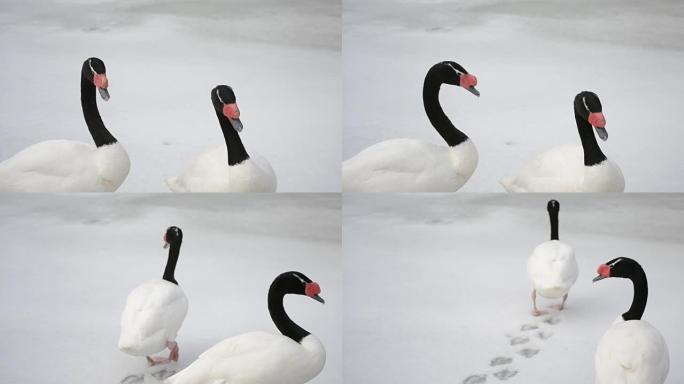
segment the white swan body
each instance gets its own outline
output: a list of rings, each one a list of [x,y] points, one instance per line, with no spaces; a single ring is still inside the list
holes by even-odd
[[[227,162],[227,147],[219,147],[199,155],[181,175],[167,179],[167,184],[173,192],[275,192],[277,185],[277,179],[274,171],[269,162],[258,154],[254,153],[247,159],[238,164],[229,166]]]
[[[174,341],[188,311],[188,301],[184,292],[178,285],[162,279],[153,279],[135,288],[128,296],[121,320],[121,332],[118,344],[119,349],[126,353],[136,356],[148,356],[167,348],[167,342]]]
[[[599,164],[588,166],[584,166],[584,154],[582,146],[572,145],[566,145],[553,148],[542,153],[524,166],[518,175],[502,179],[499,183],[509,192],[623,192],[625,187],[625,179],[618,165],[608,158]]]
[[[319,374],[325,363],[326,355],[324,347],[314,335],[308,335],[298,343],[290,338],[282,335],[262,332],[252,332],[223,340],[200,355],[198,359],[185,369],[165,381],[168,384],[301,384],[309,381]]]
[[[438,145],[414,139],[394,139],[378,143],[365,149],[361,152],[343,163],[343,190],[349,192],[452,192],[461,188],[470,178],[477,166],[478,160],[478,152],[472,141],[468,139],[453,147]]]
[[[528,275],[532,282],[534,288],[539,295],[551,299],[560,298],[567,294],[572,286],[578,278],[578,267],[574,255],[574,251],[572,247],[558,240],[550,240],[539,245],[535,248],[528,260],[527,267]]]
[[[669,352],[665,341],[660,332],[647,322],[642,320],[634,320],[624,321],[620,317],[606,332],[600,340],[595,356],[595,384],[663,384],[668,374],[669,368]]]
[[[130,161],[125,149],[117,142],[99,147],[81,142],[62,140],[52,140],[35,144],[23,150],[12,157],[0,163],[0,191],[17,192],[106,192],[115,191],[123,182],[129,173]]]

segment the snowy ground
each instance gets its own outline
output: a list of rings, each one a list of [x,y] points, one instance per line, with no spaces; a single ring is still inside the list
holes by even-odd
[[[278,175],[279,191],[325,192],[340,190],[341,124],[340,2],[336,0],[249,0],[172,1],[150,0],[101,1],[69,0],[0,0],[0,87],[0,161],[36,142],[56,138],[92,142],[83,120],[79,99],[79,72],[84,59],[96,55],[106,62],[112,99],[107,103],[98,101],[105,124],[127,149],[132,161],[131,173],[120,191],[168,191],[163,179],[178,173],[201,151],[225,144],[209,98],[210,89],[219,84],[229,84],[235,89],[245,129],[242,137],[248,151],[260,153],[270,161]]]
[[[501,382],[493,374],[504,371],[509,383],[547,383],[570,384],[593,382],[593,355],[599,339],[617,317],[628,309],[632,299],[632,285],[627,279],[609,279],[591,284],[598,265],[619,256],[635,258],[643,265],[649,279],[649,298],[644,318],[660,330],[669,345],[671,366],[668,383],[684,383],[684,333],[680,332],[684,303],[679,296],[684,289],[681,273],[684,262],[684,197],[675,195],[595,195],[590,198],[566,195],[555,196],[560,202],[560,239],[574,246],[580,270],[579,279],[571,290],[566,311],[539,318],[531,317],[530,287],[526,274],[527,257],[536,245],[548,239],[549,229],[546,205],[549,195],[507,197],[491,195],[348,195],[344,197],[343,235],[345,306],[344,323],[345,383],[480,383],[471,375],[487,375],[486,383]],[[543,299],[540,304],[545,307],[557,302]],[[498,357],[499,366],[489,366]]]
[[[426,70],[437,61],[455,60],[478,77],[481,98],[450,86],[444,87],[441,94],[442,105],[456,126],[471,136],[480,153],[479,167],[463,191],[504,191],[497,183],[502,176],[514,173],[536,154],[555,145],[579,142],[573,116],[572,99],[580,90],[594,90],[602,100],[610,138],[602,146],[606,154],[620,165],[626,178],[628,191],[684,191],[684,164],[681,153],[684,87],[680,64],[684,61],[684,2],[677,0],[640,1],[636,0],[583,0],[568,2],[564,0],[462,0],[455,2],[435,0],[344,0],[343,44],[345,120],[343,158],[348,159],[367,146],[389,138],[410,137],[443,144],[425,116],[420,95]]]
[[[165,373],[185,367],[203,351],[221,339],[248,331],[260,330],[277,332],[269,317],[266,302],[268,287],[275,276],[289,270],[299,270],[320,283],[325,306],[303,297],[287,297],[285,306],[292,318],[321,339],[327,350],[327,363],[322,373],[310,383],[342,384],[342,267],[340,245],[340,198],[335,195],[182,196],[125,195],[74,196],[54,195],[4,195],[0,201],[0,314],[0,383],[68,383],[73,384],[112,383],[132,384],[146,372],[145,383],[157,382],[152,374],[163,368],[146,369],[144,359],[125,355],[117,349],[120,316],[128,292],[141,282],[162,275],[168,252],[162,249],[162,237],[167,226],[176,225],[182,228],[184,235],[176,276],[189,298],[190,310],[179,335],[180,361]]]

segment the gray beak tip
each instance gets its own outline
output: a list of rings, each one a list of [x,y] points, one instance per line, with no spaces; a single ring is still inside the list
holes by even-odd
[[[229,117],[229,120],[232,126],[238,133],[242,132],[243,128],[243,126],[240,119],[230,119]]]
[[[325,304],[325,300],[318,295],[314,295],[316,296],[311,297],[315,300],[323,304]]]
[[[608,135],[607,130],[603,127],[595,127],[595,129],[598,135],[601,140],[605,141],[608,139]]]
[[[467,88],[467,90],[473,94],[478,97],[480,97],[480,93],[476,88],[471,86],[472,87]]]
[[[165,243],[163,246],[163,249],[167,249],[169,247],[169,243]]]
[[[598,275],[600,276],[596,276],[592,281],[592,282],[596,282],[605,278],[604,276]]]
[[[107,101],[110,99],[110,95],[107,89],[102,88],[98,88],[98,90],[102,99],[105,101]]]

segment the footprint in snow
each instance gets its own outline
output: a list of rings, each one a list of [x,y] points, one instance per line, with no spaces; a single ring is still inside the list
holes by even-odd
[[[530,358],[538,354],[540,350],[537,348],[532,347],[528,347],[518,351],[517,353],[522,356],[526,358]]]
[[[561,322],[561,320],[559,317],[551,316],[543,320],[544,323],[551,325],[555,325]]]
[[[510,345],[513,346],[521,344],[525,344],[525,343],[529,342],[529,338],[525,336],[519,336],[517,337],[513,337],[510,341]]]
[[[127,376],[119,382],[122,384],[131,384],[140,383],[144,381],[144,375],[138,375],[132,374]]]
[[[463,380],[462,384],[476,384],[485,383],[486,381],[487,375],[472,375]]]
[[[152,376],[159,380],[163,380],[175,374],[178,371],[172,370],[163,369],[159,371],[152,373]]]
[[[518,372],[517,370],[514,370],[506,368],[502,370],[495,373],[494,374],[495,377],[500,380],[503,381],[507,380],[512,377],[516,375]]]
[[[511,363],[513,359],[509,357],[504,357],[500,356],[492,359],[491,358],[490,365],[491,366],[497,366],[501,365],[510,364]]]

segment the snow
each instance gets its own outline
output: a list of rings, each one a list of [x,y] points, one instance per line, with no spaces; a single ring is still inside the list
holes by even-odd
[[[120,316],[128,293],[139,284],[162,275],[167,255],[162,239],[168,225],[178,225],[185,233],[175,276],[189,298],[189,313],[179,333],[180,361],[168,368],[175,370],[185,367],[203,351],[224,338],[250,331],[278,332],[267,313],[266,296],[270,283],[279,273],[297,269],[321,284],[325,306],[305,297],[287,296],[285,305],[291,317],[321,340],[327,351],[327,363],[321,374],[310,383],[342,384],[342,270],[340,240],[340,197],[335,195],[233,195],[178,196],[164,195],[4,195],[0,201],[0,242],[2,246],[0,277],[0,383],[119,383],[130,375],[125,384],[131,384],[145,372],[145,382],[157,382],[153,375],[164,368],[147,369],[145,359],[124,354],[117,349]]]
[[[93,142],[84,123],[79,100],[79,73],[83,60],[91,56],[102,57],[107,67],[111,96],[108,102],[98,101],[105,124],[128,151],[132,162],[131,172],[121,191],[148,192],[169,191],[163,180],[179,173],[201,152],[225,144],[209,98],[210,90],[219,83],[234,87],[245,128],[241,136],[248,151],[261,154],[271,162],[278,176],[278,191],[330,192],[340,190],[341,93],[340,32],[341,4],[335,0],[300,0],[284,2],[275,0],[147,1],[4,0],[0,5],[1,93],[0,98],[0,161],[34,143],[55,138]]]
[[[514,173],[537,154],[553,146],[579,143],[572,110],[573,97],[581,90],[596,91],[603,104],[610,139],[600,144],[606,154],[622,168],[629,192],[684,191],[684,163],[681,159],[684,113],[681,104],[684,86],[681,68],[684,56],[684,3],[678,0],[659,0],[646,2],[635,0],[582,0],[570,2],[563,0],[486,0],[438,1],[344,0],[343,48],[345,120],[343,158],[347,159],[374,143],[391,138],[408,137],[444,144],[425,116],[421,98],[424,76],[430,66],[441,60],[455,60],[478,77],[479,98],[463,90],[448,86],[442,88],[441,103],[452,121],[472,138],[480,153],[480,165],[462,191],[475,192],[501,192],[500,178]]]
[[[684,249],[684,195],[595,195],[591,197],[571,195],[527,195],[505,196],[496,194],[434,195],[368,195],[346,194],[343,200],[343,241],[345,304],[344,323],[345,383],[464,383],[471,375],[487,375],[487,383],[501,382],[492,375],[507,369],[510,383],[593,383],[593,357],[600,338],[618,316],[629,308],[632,298],[632,284],[626,279],[607,279],[592,284],[598,265],[617,257],[630,257],[640,262],[649,278],[649,299],[643,319],[655,326],[664,336],[670,351],[670,371],[667,383],[684,383],[684,333],[680,332],[684,303],[678,296],[684,289],[681,277]],[[580,277],[570,291],[566,310],[537,318],[531,315],[530,285],[526,272],[526,260],[536,245],[547,240],[550,232],[546,204],[552,196],[560,202],[559,238],[575,248]],[[541,298],[539,303],[543,309],[560,301]],[[512,362],[491,367],[490,362],[498,357]]]

